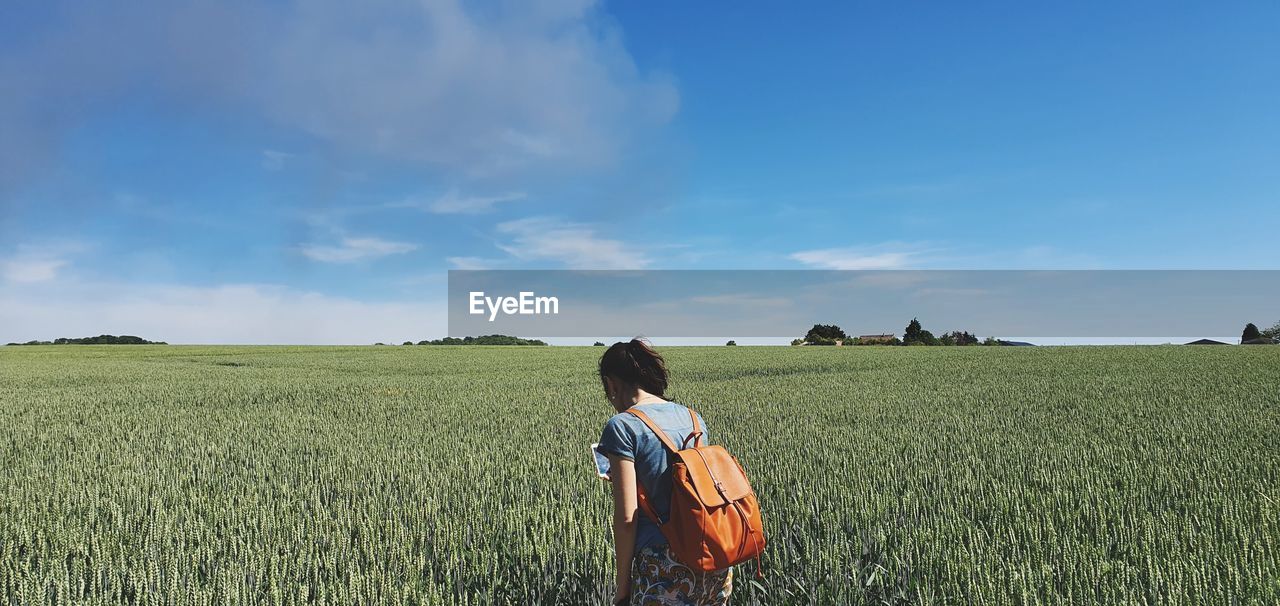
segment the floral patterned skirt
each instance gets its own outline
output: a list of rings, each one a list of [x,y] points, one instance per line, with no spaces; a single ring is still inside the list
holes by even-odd
[[[732,589],[732,568],[706,573],[695,571],[676,560],[672,555],[667,545],[645,547],[636,556],[633,562],[631,577],[631,606],[727,606]]]

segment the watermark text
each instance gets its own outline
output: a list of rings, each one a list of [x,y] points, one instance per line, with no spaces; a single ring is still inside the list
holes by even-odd
[[[486,296],[484,291],[469,291],[469,315],[488,315],[488,322],[493,322],[499,313],[506,315],[534,315],[559,314],[559,303],[557,297],[537,296],[533,291],[522,291],[518,293],[518,297],[505,296],[493,297]]]

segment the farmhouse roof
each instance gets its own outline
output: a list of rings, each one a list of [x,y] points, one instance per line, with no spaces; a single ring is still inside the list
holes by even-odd
[[[1227,345],[1227,343],[1215,340],[1209,339],[1198,339],[1198,340],[1186,343],[1186,345]]]

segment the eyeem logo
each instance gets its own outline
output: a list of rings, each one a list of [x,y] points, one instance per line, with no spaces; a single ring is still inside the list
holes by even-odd
[[[506,315],[531,315],[558,314],[558,297],[537,297],[533,291],[520,291],[518,297],[486,297],[484,291],[469,291],[469,314],[474,315],[488,315],[488,321],[492,322],[500,312]]]

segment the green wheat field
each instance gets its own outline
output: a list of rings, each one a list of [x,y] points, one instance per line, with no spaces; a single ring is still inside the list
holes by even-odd
[[[0,604],[603,604],[612,593],[609,488],[594,476],[588,448],[611,413],[594,370],[601,347],[291,347],[51,346],[0,349]],[[713,437],[741,459],[760,498],[770,542],[758,580],[754,564],[739,567],[734,604],[1280,604],[1280,347],[1165,347],[732,348],[664,348],[674,375],[670,396],[703,412]]]

